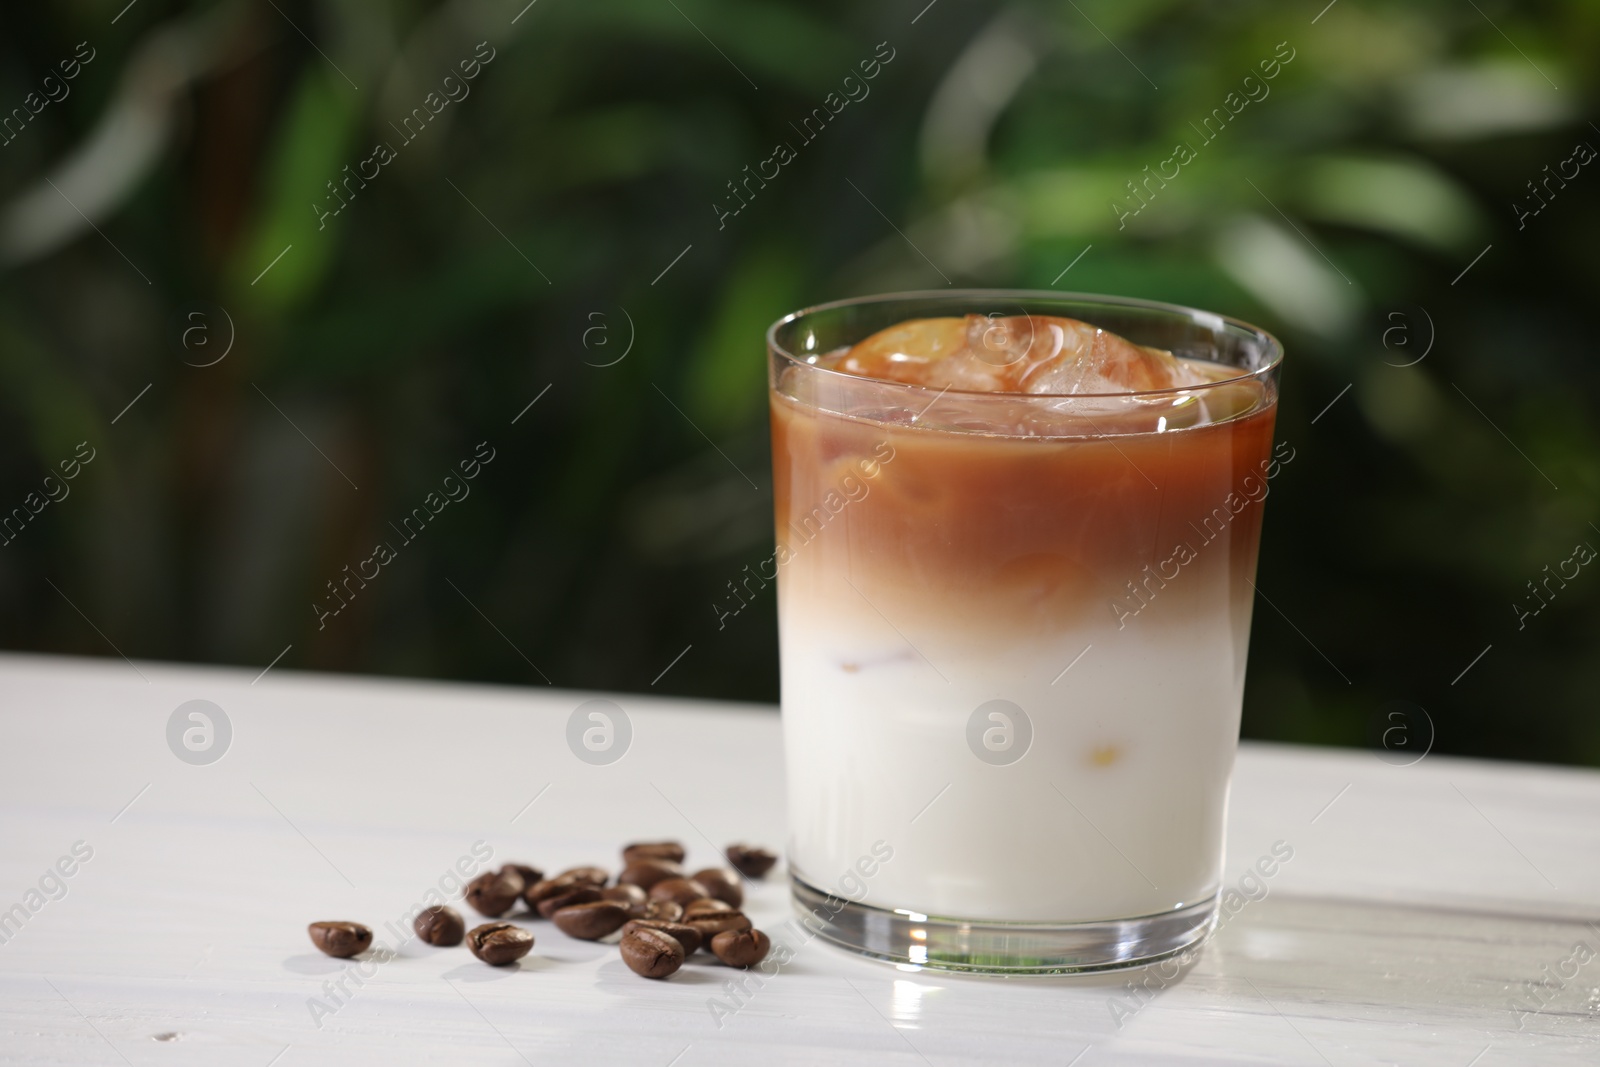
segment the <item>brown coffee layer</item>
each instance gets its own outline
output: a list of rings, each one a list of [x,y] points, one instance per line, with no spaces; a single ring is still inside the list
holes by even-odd
[[[925,632],[947,626],[1001,640],[1136,619],[1142,625],[1192,621],[1194,610],[1215,611],[1221,601],[1249,595],[1268,480],[1278,465],[1270,454],[1275,408],[1270,405],[1227,421],[1169,432],[1061,439],[944,431],[851,418],[799,405],[778,393],[772,407],[776,524],[786,610],[841,610],[852,585],[869,609]]]

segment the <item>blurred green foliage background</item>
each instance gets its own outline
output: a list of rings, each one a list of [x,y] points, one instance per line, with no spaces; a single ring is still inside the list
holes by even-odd
[[[1427,708],[1441,752],[1600,764],[1600,567],[1531,592],[1583,542],[1600,547],[1597,367],[1585,322],[1600,282],[1600,166],[1575,162],[1578,143],[1594,146],[1600,8],[1590,2],[1049,0],[856,3],[783,0],[546,0],[182,2],[74,0],[7,11],[0,41],[0,373],[0,509],[25,508],[0,550],[5,647],[267,666],[329,669],[774,701],[776,622],[771,594],[718,624],[729,581],[772,551],[762,331],[779,314],[829,298],[950,283],[1118,293],[1191,304],[1261,322],[1290,349],[1278,435],[1296,448],[1269,506],[1244,722],[1247,736],[1316,743],[1371,744],[1392,700]],[[495,458],[335,616],[328,590],[487,440]],[[783,140],[797,155],[731,214],[730,188]],[[1196,157],[1137,201],[1127,188],[1182,142]],[[82,441],[94,452],[58,500],[31,507]],[[796,127],[817,107],[830,121],[809,140]],[[461,61],[493,54],[467,82]],[[892,53],[868,81],[860,63]],[[1290,53],[1270,81],[1259,64]]]

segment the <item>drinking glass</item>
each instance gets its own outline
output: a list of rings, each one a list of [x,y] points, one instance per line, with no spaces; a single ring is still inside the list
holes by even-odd
[[[1175,955],[1205,939],[1217,914],[1228,791],[1237,742],[1262,511],[1270,481],[1294,453],[1272,443],[1282,346],[1263,330],[1213,313],[1135,299],[1037,292],[968,290],[877,296],[825,304],[788,315],[768,330],[782,695],[793,899],[805,925],[821,937],[871,957],[934,968],[1007,973],[1063,973],[1135,965]],[[1050,328],[1039,316],[1066,316],[1210,368],[1207,384],[1140,392],[984,393],[865,378],[827,368],[825,357],[904,320],[970,315],[995,363],[1017,357],[1017,331]]]

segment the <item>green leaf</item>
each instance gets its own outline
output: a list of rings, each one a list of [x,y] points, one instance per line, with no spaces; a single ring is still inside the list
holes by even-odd
[[[766,411],[765,331],[778,318],[794,310],[802,288],[802,271],[795,251],[769,246],[746,255],[729,272],[729,279],[704,338],[696,347],[689,365],[686,394],[687,407],[709,435],[730,431],[748,423],[756,412]]]
[[[302,78],[274,143],[267,152],[268,169],[260,195],[264,205],[231,270],[234,286],[242,291],[242,298],[257,303],[264,312],[283,312],[313,294],[329,269],[346,221],[334,214],[319,219],[319,211],[335,210],[341,205],[328,186],[343,175],[345,165],[353,167],[370,153],[355,150],[355,129],[360,115],[355,91],[313,66]]]

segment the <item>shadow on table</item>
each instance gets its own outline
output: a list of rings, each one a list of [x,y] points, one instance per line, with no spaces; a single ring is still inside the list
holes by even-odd
[[[1239,912],[1182,966],[1157,964],[1085,975],[999,978],[933,970],[898,970],[819,945],[826,957],[803,953],[787,971],[838,974],[841,961],[869,983],[875,977],[936,987],[1012,986],[1021,989],[1103,990],[1114,1031],[1127,1033],[1130,1022],[1148,1009],[1204,1010],[1220,1005],[1298,1017],[1359,1018],[1367,1023],[1448,1029],[1469,1018],[1486,1032],[1516,1035],[1524,1039],[1591,1040],[1600,1011],[1600,909],[1592,916],[1548,917],[1517,910],[1296,896],[1279,892]]]
[[[284,969],[297,974],[317,976],[342,972],[353,961],[331,957],[318,953],[302,953],[286,957],[283,962]],[[359,958],[353,962],[360,962]]]
[[[1551,1034],[1573,1034],[1573,1027],[1593,1023],[1600,1010],[1600,915],[1552,917],[1482,906],[1435,906],[1276,894],[1244,911],[1210,941],[1187,981],[1246,983],[1277,1008],[1285,1002],[1308,1004],[1336,999],[1406,1015],[1421,1023],[1434,1016],[1495,1010],[1511,1030],[1547,1029]]]

